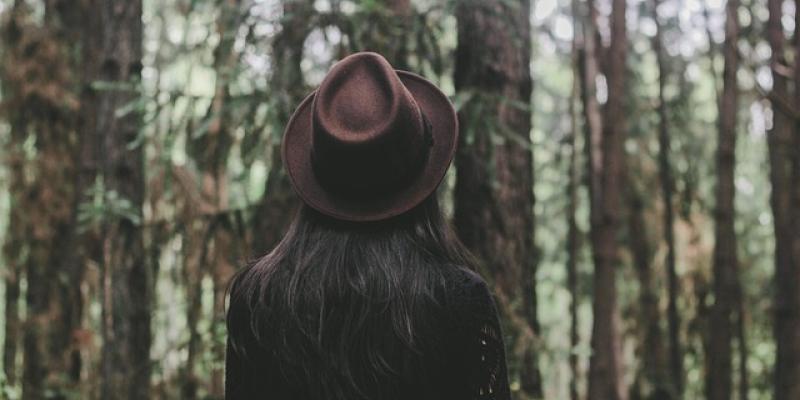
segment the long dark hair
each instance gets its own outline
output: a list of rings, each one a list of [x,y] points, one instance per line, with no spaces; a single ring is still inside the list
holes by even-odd
[[[228,326],[232,348],[245,357],[258,358],[258,351],[267,351],[279,366],[284,379],[303,391],[304,399],[328,399],[395,398],[391,382],[407,387],[419,382],[407,382],[409,370],[421,377],[426,375],[425,365],[414,365],[415,357],[437,348],[431,331],[440,315],[439,291],[444,289],[446,273],[459,268],[471,268],[471,258],[444,221],[435,193],[417,207],[399,216],[379,222],[355,223],[332,219],[304,205],[299,211],[285,236],[272,252],[243,269],[232,281]]]

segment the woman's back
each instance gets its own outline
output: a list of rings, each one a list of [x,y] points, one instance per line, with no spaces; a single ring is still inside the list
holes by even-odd
[[[411,352],[393,331],[391,326],[373,327],[375,333],[382,336],[382,362],[393,372],[383,375],[370,374],[370,355],[363,352],[367,346],[359,337],[341,337],[342,343],[331,343],[332,348],[320,347],[320,354],[306,355],[316,360],[316,365],[310,366],[307,358],[297,363],[286,363],[280,360],[269,343],[260,346],[252,335],[239,351],[228,345],[226,377],[226,399],[279,399],[283,400],[350,399],[439,399],[510,399],[504,349],[495,304],[486,283],[479,275],[463,267],[451,266],[440,266],[443,280],[429,306],[429,326],[419,330],[418,353]],[[334,349],[337,345],[346,346],[346,351],[353,356],[356,369],[348,376],[334,365],[327,365],[323,355],[342,349]],[[334,383],[341,383],[339,394],[314,392],[327,386],[334,387]],[[362,393],[347,392],[347,382],[351,377]],[[308,384],[305,375],[319,383],[324,380],[331,385]],[[372,316],[360,316],[370,320]]]

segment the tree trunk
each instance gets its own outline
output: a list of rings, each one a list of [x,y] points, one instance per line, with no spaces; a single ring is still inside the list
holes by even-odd
[[[20,282],[26,261],[24,250],[27,237],[26,219],[24,218],[26,205],[25,196],[27,188],[25,176],[26,163],[23,145],[25,136],[21,130],[19,124],[12,122],[10,129],[10,142],[3,161],[8,171],[8,188],[11,208],[18,211],[9,214],[9,228],[7,232],[3,249],[3,258],[5,262],[5,274],[4,278],[5,288],[4,318],[5,328],[3,351],[3,370],[7,384],[11,386],[16,386],[18,371],[17,359],[22,330],[19,312]],[[3,76],[0,80],[5,81]]]
[[[577,106],[580,100],[581,73],[580,62],[581,44],[579,36],[574,34],[572,46],[572,90],[569,102],[570,126],[568,170],[567,199],[567,238],[566,242],[567,258],[566,266],[567,274],[567,288],[570,294],[570,347],[569,364],[570,372],[569,391],[571,400],[579,400],[580,396],[578,392],[579,368],[577,349],[580,342],[578,308],[579,304],[578,281],[578,261],[580,246],[579,241],[580,233],[576,217],[578,205],[579,172],[577,140],[580,130]],[[571,7],[573,14],[573,25],[577,27],[578,4],[577,0],[573,0]]]
[[[142,0],[95,0],[88,6],[84,21],[90,27],[86,45],[86,59],[90,64],[87,69],[92,81],[106,82],[109,87],[92,91],[86,95],[86,106],[93,116],[90,122],[87,141],[94,145],[95,171],[106,193],[108,206],[114,206],[105,216],[100,227],[101,237],[102,330],[103,340],[100,391],[101,398],[149,399],[151,363],[150,365],[152,276],[145,252],[141,227],[145,185],[143,145],[137,144],[142,117],[136,108],[121,115],[119,110],[137,100],[138,94],[133,86],[140,80],[142,67]]]
[[[233,139],[229,83],[234,75],[239,56],[234,46],[242,14],[241,0],[218,0],[219,16],[216,24],[219,42],[214,52],[214,69],[216,73],[215,93],[206,116],[208,129],[205,134],[193,137],[189,144],[188,152],[195,161],[198,171],[198,194],[189,198],[201,199],[201,204],[193,204],[188,198],[184,212],[187,227],[184,245],[184,272],[187,295],[187,325],[190,335],[187,347],[188,354],[184,370],[182,397],[188,400],[197,398],[197,390],[200,383],[195,374],[195,365],[199,357],[204,351],[198,324],[202,318],[202,280],[207,274],[211,276],[213,284],[213,312],[210,325],[211,351],[216,361],[212,364],[210,385],[206,391],[215,398],[223,397],[224,342],[215,333],[224,330],[226,288],[236,269],[236,265],[246,257],[237,252],[228,205],[227,176],[226,167]]]
[[[786,400],[800,398],[800,338],[797,334],[800,330],[800,297],[797,276],[800,271],[799,263],[792,258],[793,226],[793,211],[791,199],[793,187],[792,177],[793,137],[795,122],[783,109],[775,104],[776,99],[791,104],[788,87],[788,79],[781,71],[788,68],[785,57],[785,39],[782,24],[782,0],[768,0],[769,18],[767,25],[767,35],[772,51],[771,61],[773,85],[771,95],[773,99],[773,125],[768,137],[769,159],[770,163],[771,199],[775,237],[775,258],[774,333],[776,344],[776,360],[774,368],[774,400]]]
[[[644,201],[641,196],[636,190],[630,175],[627,182],[630,208],[628,215],[629,240],[639,283],[639,324],[643,329],[641,342],[638,350],[638,354],[641,361],[641,368],[638,372],[636,388],[635,392],[640,399],[661,400],[666,400],[670,399],[671,388],[668,381],[667,366],[663,335],[660,324],[661,318],[661,312],[659,308],[659,297],[653,274],[653,250],[649,242],[644,212]]]
[[[211,369],[211,385],[208,393],[215,398],[224,398],[224,376],[225,342],[220,336],[219,332],[225,332],[226,310],[225,306],[228,284],[235,273],[240,261],[245,259],[248,250],[241,246],[235,246],[237,239],[235,235],[233,216],[229,213],[223,213],[217,217],[216,225],[220,225],[212,229],[216,234],[213,242],[214,248],[212,266],[213,264],[212,277],[214,294],[213,301],[213,320],[210,326],[212,341],[212,352],[216,364]]]
[[[456,7],[458,30],[458,45],[456,50],[455,85],[458,93],[469,98],[459,114],[461,134],[456,160],[457,169],[454,205],[455,226],[464,244],[477,255],[497,285],[501,306],[507,316],[517,315],[511,334],[515,339],[516,356],[521,362],[521,389],[525,398],[542,398],[542,388],[535,347],[538,330],[535,289],[535,264],[532,165],[532,154],[530,146],[531,116],[529,108],[531,99],[529,2],[525,0],[512,2],[494,0],[481,2],[459,2]],[[507,299],[521,299],[521,310],[513,309]]]
[[[587,0],[586,5],[589,9],[584,18],[584,40],[580,65],[581,71],[581,94],[585,124],[585,145],[587,176],[591,210],[590,219],[591,230],[595,231],[600,225],[600,213],[596,210],[600,203],[601,188],[602,158],[603,154],[601,148],[603,127],[602,114],[597,97],[596,80],[599,73],[599,67],[597,49],[598,40],[591,40],[597,36],[597,24],[595,13],[594,0]]]
[[[183,267],[182,274],[186,303],[186,330],[188,334],[186,345],[187,356],[181,375],[181,399],[195,400],[197,396],[197,390],[200,383],[195,374],[195,367],[198,357],[202,355],[200,332],[198,326],[202,316],[202,279],[207,270],[206,241],[210,239],[208,224],[202,216],[187,211],[186,229],[183,234],[182,247]]]
[[[376,8],[374,12],[368,17],[367,28],[360,31],[359,36],[356,40],[361,50],[379,52],[397,69],[410,70],[408,48],[409,41],[408,36],[412,28],[413,7],[410,0],[384,0],[381,7]]]
[[[653,43],[657,58],[659,77],[658,112],[659,120],[659,145],[658,164],[663,206],[663,234],[667,247],[666,264],[668,291],[668,306],[667,313],[669,345],[670,392],[674,394],[674,398],[682,398],[683,388],[683,354],[680,339],[681,322],[677,306],[677,299],[679,295],[678,279],[676,267],[676,256],[674,232],[674,210],[673,201],[674,183],[670,158],[671,145],[668,111],[665,95],[668,69],[666,55],[663,49],[662,34],[662,27],[658,18],[657,9],[662,0],[654,0],[654,20],[656,24],[656,32]]]
[[[313,10],[313,0],[285,0],[283,4],[283,15],[281,29],[273,43],[273,62],[274,70],[270,80],[276,103],[278,117],[275,126],[274,137],[281,137],[284,128],[294,110],[307,92],[300,65],[303,57],[304,42],[309,32],[307,21]],[[280,240],[291,220],[298,205],[298,201],[290,185],[289,179],[283,168],[280,153],[280,142],[273,145],[271,165],[263,199],[256,210],[253,223],[253,252],[258,255],[266,254]]]
[[[567,284],[570,295],[570,347],[569,364],[571,373],[569,386],[570,398],[574,400],[579,400],[578,388],[579,370],[577,349],[580,342],[578,308],[579,304],[578,281],[578,272],[577,267],[579,251],[579,232],[576,219],[578,193],[577,192],[578,183],[577,170],[577,150],[575,140],[575,135],[573,135],[570,142],[569,169],[568,167],[569,179],[567,190],[569,202],[567,213],[568,224],[567,245]],[[577,123],[577,118],[572,119]]]
[[[788,271],[786,280],[794,282],[795,286],[785,288],[785,293],[793,299],[791,316],[789,317],[792,321],[787,328],[787,333],[794,332],[795,334],[788,345],[791,349],[794,358],[784,364],[790,369],[786,376],[789,385],[786,389],[786,398],[800,398],[800,336],[796,333],[800,331],[800,286],[800,246],[800,210],[797,206],[800,202],[800,123],[796,119],[793,126],[794,141],[790,148],[794,150],[791,154],[792,177],[791,186],[791,204],[795,205],[790,216],[792,223],[793,241],[791,246],[792,270]],[[796,56],[800,53],[800,32],[797,27],[800,22],[800,12],[795,12],[795,22],[794,45],[795,55],[794,78],[794,101],[795,109],[800,103],[800,57]],[[800,2],[795,1],[795,11],[800,6]]]
[[[82,367],[75,339],[79,334],[82,311],[80,288],[83,268],[78,259],[77,205],[80,191],[74,179],[79,172],[77,138],[80,121],[78,117],[79,58],[74,56],[77,51],[81,25],[74,23],[80,7],[64,8],[57,0],[45,4],[43,24],[38,27],[24,2],[15,1],[3,33],[5,48],[2,72],[3,108],[12,129],[11,143],[17,148],[9,154],[9,168],[12,173],[11,201],[15,211],[11,218],[11,237],[5,249],[12,268],[7,280],[8,316],[6,351],[6,369],[15,380],[16,340],[23,334],[23,372],[22,379],[23,399],[40,399],[48,392],[51,398],[65,398],[69,392],[79,392],[78,384]],[[24,272],[28,284],[26,292],[26,317],[21,332],[14,302],[19,294],[19,277]],[[27,158],[18,146],[30,139],[35,143],[36,158]]]
[[[793,214],[789,216],[792,222],[793,241],[791,247],[792,269],[788,271],[786,281],[794,282],[795,286],[785,288],[785,294],[793,299],[791,317],[791,321],[786,328],[788,333],[795,332],[790,344],[785,347],[790,347],[794,358],[784,364],[790,369],[786,376],[788,386],[785,391],[787,398],[798,398],[800,394],[800,337],[797,333],[800,329],[800,279],[800,210],[797,206],[800,202],[800,123],[796,119],[793,126],[794,140],[790,148],[794,150],[791,154],[792,177],[791,186],[791,204],[796,205],[791,209]],[[800,103],[800,57],[796,56],[800,53],[800,34],[797,27],[800,22],[800,12],[795,12],[795,30],[794,39],[795,55],[794,78],[794,103],[796,108]],[[795,10],[800,6],[800,2],[795,1]]]
[[[724,50],[723,92],[719,104],[719,126],[718,147],[716,160],[717,176],[715,219],[715,239],[713,266],[713,291],[715,300],[711,312],[710,339],[709,368],[707,375],[707,395],[709,400],[730,400],[732,393],[732,335],[734,328],[732,319],[735,314],[736,297],[738,292],[738,266],[736,238],[734,227],[735,210],[734,205],[735,192],[734,179],[736,136],[736,121],[738,93],[736,75],[738,64],[737,42],[739,29],[737,18],[738,0],[728,0],[726,7],[725,41]]]
[[[3,348],[3,370],[7,385],[12,387],[16,385],[18,372],[18,351],[22,330],[22,325],[19,314],[20,280],[22,269],[20,264],[21,256],[19,251],[25,245],[19,240],[22,232],[10,231],[4,249],[4,254],[6,258],[5,295],[5,309],[4,318],[5,328]],[[18,171],[10,168],[10,186],[11,206],[21,210],[19,191],[14,189],[18,185],[12,182],[19,181],[20,176]],[[16,213],[11,213],[9,226],[19,227],[21,222]]]
[[[233,142],[229,99],[231,95],[229,81],[233,78],[237,64],[240,60],[239,54],[235,51],[234,45],[242,15],[242,0],[220,0],[222,10],[217,24],[220,41],[215,53],[215,68],[217,75],[215,102],[212,106],[212,118],[216,118],[209,133],[213,132],[217,142],[223,142],[222,149],[217,151],[216,159],[219,164],[214,170],[214,187],[217,221],[213,244],[212,280],[214,285],[213,319],[211,325],[212,349],[216,366],[212,368],[209,394],[217,398],[224,398],[224,373],[225,343],[216,333],[225,330],[225,300],[229,281],[237,269],[237,264],[246,257],[247,251],[241,246],[237,249],[233,226],[235,226],[233,215],[227,211],[229,207],[228,202],[227,178],[225,167],[231,143]]]
[[[28,229],[25,215],[27,183],[25,177],[28,162],[23,147],[26,136],[23,123],[12,112],[17,111],[10,107],[10,112],[3,116],[9,123],[9,143],[3,162],[8,172],[8,189],[11,208],[18,211],[10,213],[5,241],[2,250],[5,263],[5,290],[4,317],[3,370],[7,384],[12,387],[16,386],[18,374],[18,349],[21,342],[22,324],[19,313],[20,281],[26,262],[24,248],[26,244]],[[7,58],[14,59],[8,55],[19,43],[21,33],[19,24],[22,23],[21,2],[17,1],[10,12],[2,33],[3,48],[7,49]],[[3,65],[0,71],[0,82],[4,97],[14,98],[13,87],[6,70],[11,65]]]
[[[628,398],[624,388],[619,321],[616,294],[616,269],[619,264],[619,246],[617,237],[620,221],[622,183],[625,159],[624,153],[625,127],[623,101],[625,97],[625,68],[627,37],[625,24],[626,4],[625,0],[614,0],[612,4],[611,22],[611,44],[606,54],[606,80],[608,84],[608,100],[606,104],[602,134],[600,165],[601,171],[592,171],[590,175],[599,174],[600,185],[592,188],[592,200],[599,202],[592,205],[592,247],[595,266],[592,341],[592,353],[590,364],[588,400],[624,400]]]
[[[599,71],[596,49],[598,42],[595,38],[597,30],[593,0],[588,0],[586,4],[589,10],[582,14],[583,21],[583,46],[581,51],[579,64],[581,84],[581,97],[584,120],[584,142],[586,165],[586,180],[589,196],[590,220],[590,238],[594,247],[595,232],[599,227],[599,215],[598,208],[600,204],[601,185],[600,178],[602,170],[602,153],[600,145],[602,141],[602,116],[596,94],[596,81]]]
[[[738,345],[739,361],[738,369],[739,377],[739,400],[747,400],[749,397],[749,380],[750,382],[748,367],[749,352],[746,334],[747,324],[746,301],[741,285],[736,295],[736,332]]]

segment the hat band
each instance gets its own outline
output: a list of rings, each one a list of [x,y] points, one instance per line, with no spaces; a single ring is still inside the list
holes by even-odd
[[[311,153],[311,167],[320,185],[327,191],[338,196],[355,200],[369,200],[393,195],[403,189],[422,173],[427,162],[434,142],[431,124],[426,116],[420,112],[422,118],[424,151],[417,151],[413,160],[397,160],[391,162],[392,157],[387,157],[381,152],[375,152],[364,157],[337,157],[332,160],[327,157],[321,158],[312,146]],[[399,169],[397,164],[403,164]]]

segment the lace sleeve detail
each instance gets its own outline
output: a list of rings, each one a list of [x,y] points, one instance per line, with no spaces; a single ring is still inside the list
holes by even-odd
[[[504,344],[502,340],[501,334],[495,327],[490,324],[484,324],[479,331],[478,339],[480,350],[480,371],[481,380],[479,381],[478,394],[480,399],[493,399],[495,395],[501,391],[500,385],[505,378],[504,374],[505,370]]]
[[[462,338],[459,347],[463,345],[461,359],[465,364],[467,381],[471,386],[471,399],[478,400],[511,400],[507,371],[505,344],[497,310],[493,297],[485,281],[473,272],[468,271],[462,287],[457,293],[456,306],[458,310],[455,314],[459,320],[457,326]]]

